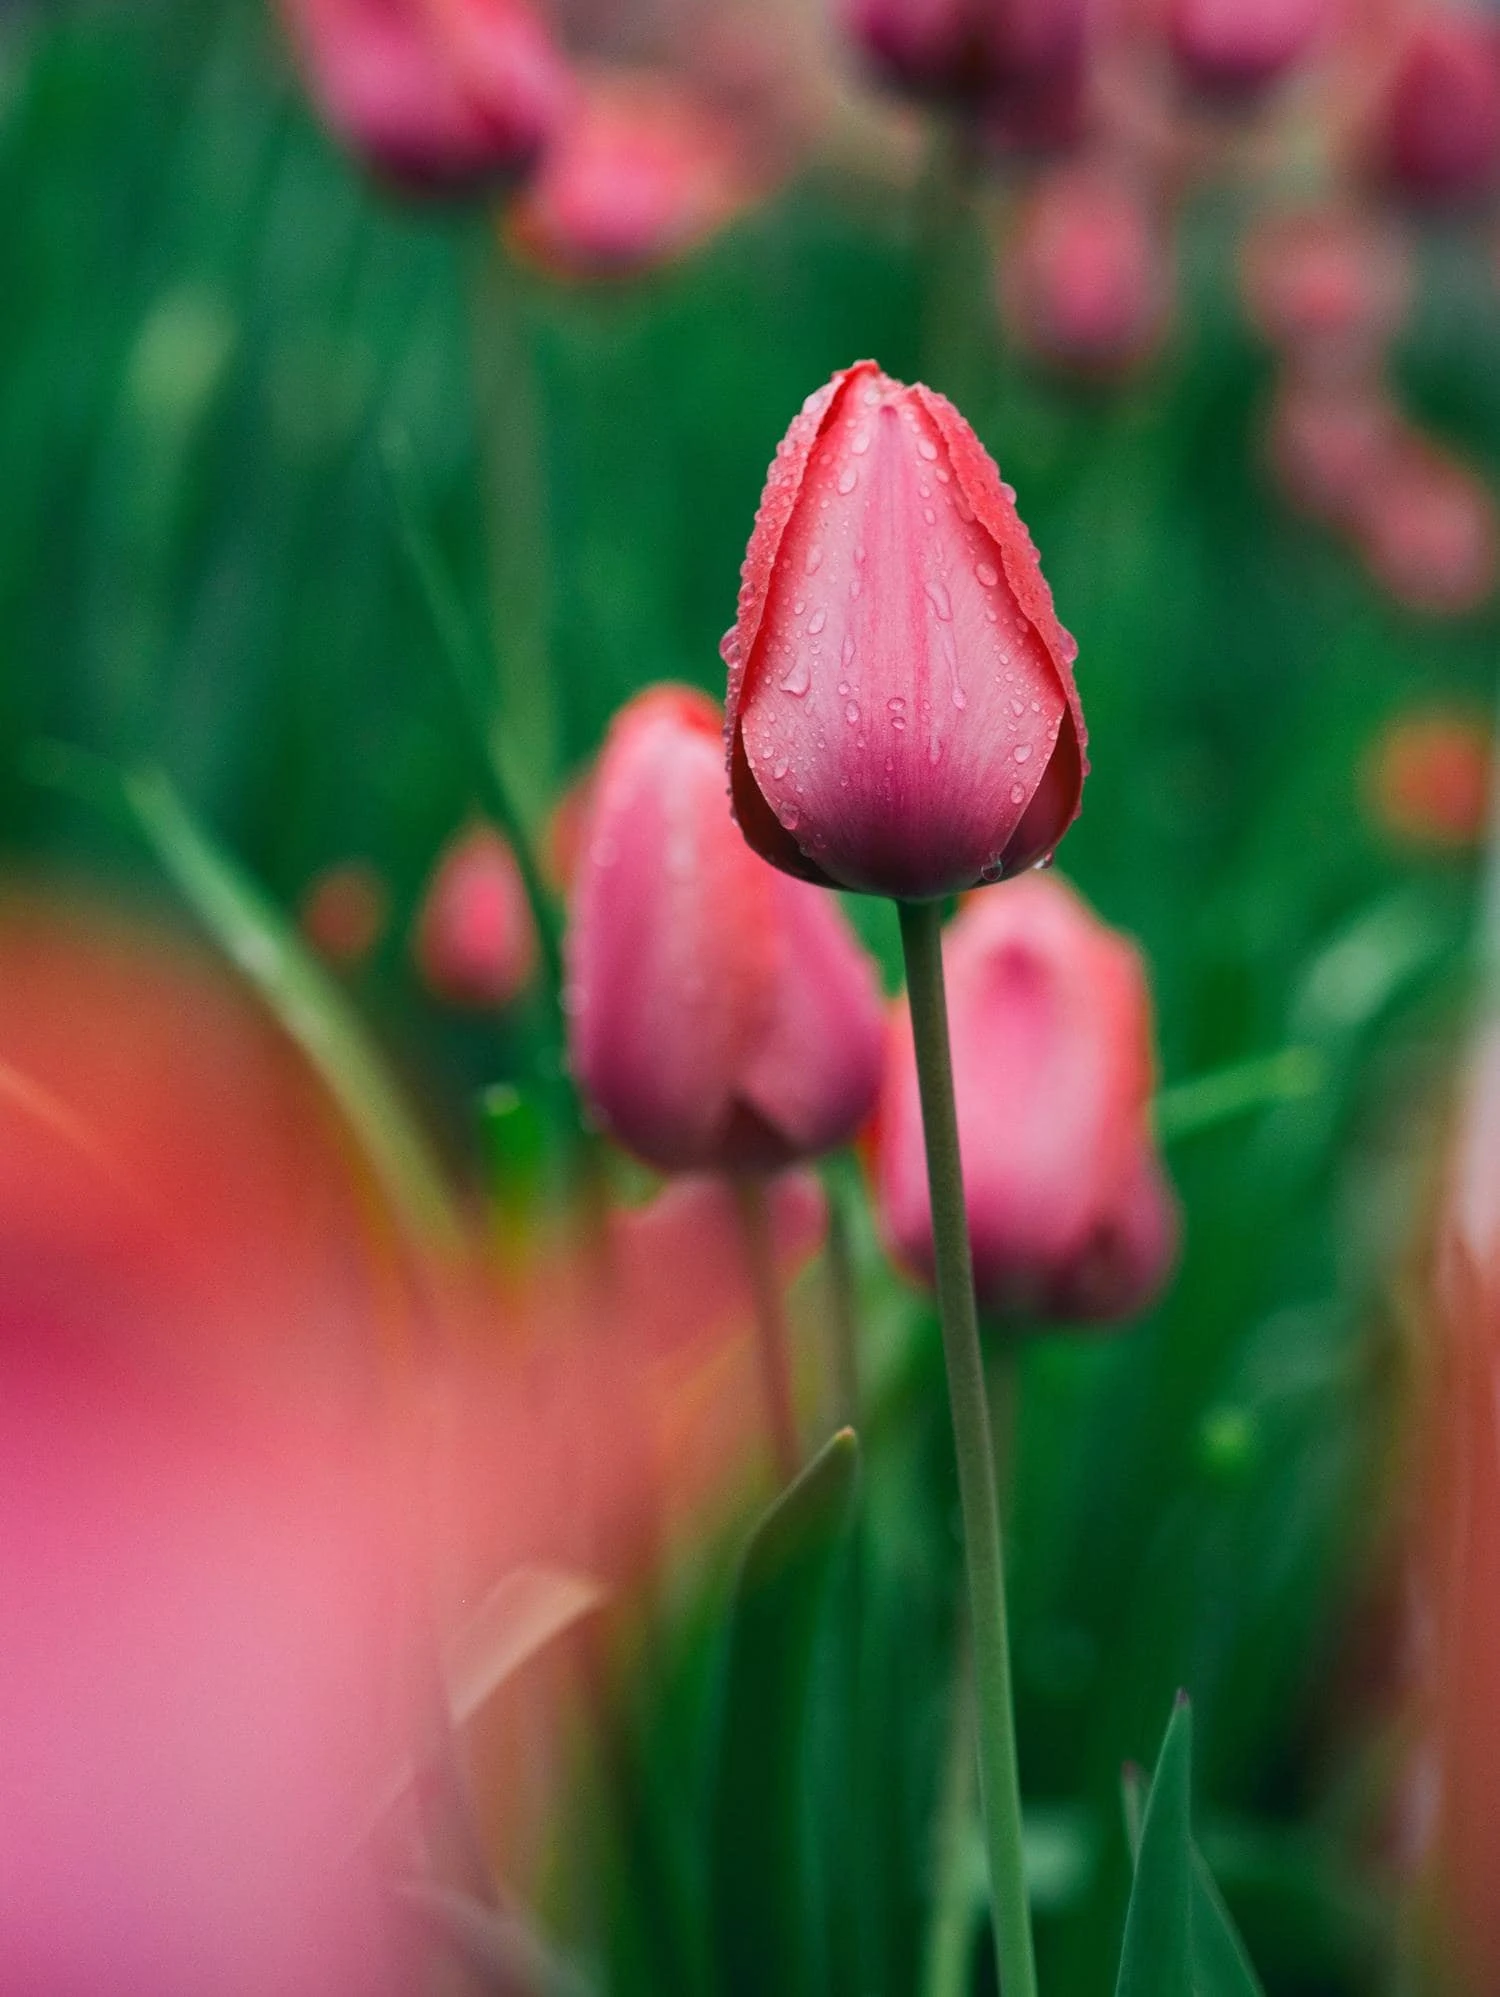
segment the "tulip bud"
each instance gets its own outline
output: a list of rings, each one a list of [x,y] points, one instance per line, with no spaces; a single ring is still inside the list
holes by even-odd
[[[538,940],[516,857],[497,831],[479,824],[458,835],[443,854],[426,892],[413,945],[422,981],[434,995],[452,1005],[480,1010],[501,1009],[515,1000],[530,979],[536,964]]]
[[[1412,30],[1398,58],[1380,111],[1375,153],[1387,178],[1402,192],[1422,202],[1461,203],[1483,195],[1500,178],[1500,62],[1493,29],[1476,16],[1455,12],[1420,21]]]
[[[1241,96],[1264,89],[1293,67],[1306,53],[1319,32],[1328,11],[1327,0],[1172,0],[1168,32],[1175,59],[1190,82],[1204,93],[1221,96]]]
[[[1492,493],[1478,474],[1454,455],[1418,436],[1407,437],[1366,489],[1356,524],[1365,559],[1373,575],[1396,600],[1414,610],[1435,615],[1460,615],[1475,609],[1492,597],[1500,570],[1500,526]]]
[[[758,190],[736,127],[668,78],[624,71],[595,77],[586,84],[536,174],[511,207],[505,222],[507,238],[517,254],[550,274],[570,278],[617,277],[649,270],[684,256],[720,230],[753,200]]]
[[[390,900],[384,881],[374,867],[358,860],[327,867],[311,882],[301,904],[299,919],[303,933],[325,959],[342,968],[354,968],[366,961],[378,945],[385,930]]]
[[[1264,339],[1304,369],[1341,373],[1377,357],[1402,324],[1410,296],[1410,261],[1398,236],[1371,217],[1332,208],[1274,212],[1255,225],[1242,245],[1241,288],[1248,318]]]
[[[1125,180],[1091,167],[1069,166],[1056,169],[1040,180],[1029,197],[1000,273],[1001,300],[1009,323],[1024,343],[1044,358],[1087,373],[1107,375],[1125,369],[1145,356],[1159,339],[1166,320],[1168,279],[1158,231],[1145,204]]]
[[[1077,813],[1086,766],[1084,725],[1071,671],[1077,648],[1058,622],[1034,547],[994,464],[955,407],[928,388],[904,386],[862,361],[810,397],[776,452],[745,561],[737,624],[723,642],[729,677],[727,744],[733,806],[747,841],[775,866],[814,882],[919,901],[1016,873],[1049,855]]]
[[[1383,382],[1358,379],[1346,380],[1291,374],[1279,385],[1269,418],[1268,449],[1271,470],[1284,496],[1295,509],[1332,527],[1352,525],[1368,502],[1368,495],[1401,445],[1402,420]]]
[[[281,0],[287,25],[313,97],[330,128],[374,170],[410,192],[458,192],[524,172],[559,124],[570,90],[566,63],[528,0]]]
[[[1133,945],[1098,921],[1074,893],[1054,878],[1039,876],[969,903],[945,935],[944,958],[960,1144],[977,1292],[986,1310],[1066,1320],[1109,1320],[1144,1310],[1164,1284],[1176,1254],[1177,1212],[1156,1155],[1148,1122],[1154,1078],[1150,998],[1140,958]],[[875,1190],[882,1232],[895,1259],[926,1278],[933,1272],[932,1228],[910,1016],[903,1005],[889,1035],[874,1150]]]
[[[1381,832],[1401,843],[1458,852],[1478,846],[1487,834],[1493,778],[1493,752],[1489,727],[1472,715],[1438,710],[1397,715],[1382,731],[1365,766],[1365,792],[1370,813]]]
[[[1087,0],[844,0],[845,30],[883,77],[911,94],[974,102],[1046,86],[1079,64],[1085,33]]]
[[[662,1170],[771,1170],[845,1144],[870,1112],[880,1072],[881,1013],[873,972],[835,902],[762,864],[736,832],[725,801],[719,711],[706,697],[683,688],[656,688],[636,698],[616,718],[593,779],[585,848],[576,867],[568,942],[570,1049],[575,1078],[599,1118],[623,1145]]]

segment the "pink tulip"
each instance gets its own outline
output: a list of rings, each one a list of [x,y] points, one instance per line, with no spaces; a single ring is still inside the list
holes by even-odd
[[[1067,1320],[1114,1319],[1144,1310],[1166,1281],[1177,1249],[1177,1213],[1154,1149],[1148,1120],[1154,1079],[1151,1006],[1143,965],[1134,946],[1099,922],[1073,892],[1055,879],[1040,875],[970,903],[946,935],[944,953],[961,1153],[978,1294],[987,1310]],[[874,1178],[882,1233],[895,1259],[926,1278],[932,1271],[931,1219],[910,1017],[902,1005],[890,1032],[874,1150]]]
[[[1248,317],[1265,340],[1306,369],[1339,373],[1379,355],[1404,320],[1411,290],[1409,258],[1399,236],[1371,216],[1331,207],[1273,211],[1248,233],[1241,252],[1241,288]]]
[[[778,867],[818,883],[912,899],[932,898],[1023,870],[1050,853],[1077,813],[1086,769],[1084,724],[1071,670],[1077,647],[1058,623],[1034,547],[994,464],[954,406],[924,386],[906,387],[862,361],[810,397],[776,452],[745,561],[737,624],[723,642],[729,673],[727,751],[735,812],[749,844]]]
[[[1078,64],[1085,35],[1087,0],[844,0],[845,31],[882,75],[913,94],[973,100],[1044,85]]]
[[[1328,0],[1173,0],[1167,26],[1174,55],[1185,76],[1199,89],[1211,94],[1237,96],[1263,89],[1294,67],[1314,42],[1328,13]]]
[[[881,1017],[874,976],[835,903],[761,863],[736,832],[725,799],[718,709],[704,696],[683,688],[657,688],[638,697],[617,717],[593,780],[585,848],[576,867],[568,951],[571,1058],[576,1079],[600,1119],[624,1145],[661,1170],[767,1170],[847,1142],[870,1111],[879,1074]]]
[[[522,172],[532,164],[561,121],[571,91],[566,63],[529,0],[280,0],[290,34],[314,101],[336,136],[376,171],[411,191],[455,192]]]
[[[1386,177],[1405,194],[1423,202],[1462,203],[1482,196],[1500,180],[1500,61],[1494,29],[1475,14],[1446,11],[1416,23],[1398,56],[1380,112],[1376,152]]]
[[[1280,382],[1270,414],[1267,444],[1271,472],[1289,504],[1309,517],[1335,527],[1351,526],[1368,502],[1368,495],[1399,447],[1403,421],[1384,383],[1357,377],[1347,380],[1292,374]]]
[[[1366,562],[1377,580],[1398,601],[1415,610],[1436,615],[1459,615],[1476,609],[1493,595],[1500,575],[1500,525],[1494,497],[1481,477],[1458,457],[1419,436],[1411,434],[1364,490],[1356,526]]]
[[[512,206],[505,223],[509,241],[518,254],[553,275],[576,278],[620,276],[649,270],[686,255],[730,222],[759,192],[746,147],[734,125],[665,75],[622,71],[589,79],[536,175]]]
[[[425,894],[414,943],[417,966],[430,992],[452,1005],[496,1010],[509,1004],[523,991],[535,968],[537,952],[535,927],[515,856],[498,832],[479,824],[460,834],[445,850]]]
[[[1045,174],[1030,194],[1000,272],[1001,301],[1017,337],[1044,358],[1090,373],[1108,374],[1128,367],[1150,352],[1161,336],[1167,316],[1168,278],[1160,233],[1146,204],[1128,181],[1094,167],[1067,165]]]

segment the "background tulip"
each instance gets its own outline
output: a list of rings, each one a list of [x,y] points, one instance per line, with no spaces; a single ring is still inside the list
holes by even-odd
[[[1034,547],[993,464],[956,408],[929,389],[897,383],[871,362],[859,362],[809,399],[776,452],[743,569],[738,621],[722,648],[729,668],[727,743],[733,804],[747,840],[773,864],[813,881],[908,899],[932,898],[1021,870],[1051,852],[1078,811],[1085,768],[1083,719],[1071,673],[1076,647],[1057,621]]]
[[[881,74],[911,93],[977,101],[1020,90],[1043,88],[1077,63],[1084,40],[1086,0],[847,0],[844,17],[847,32]]]
[[[1380,165],[1396,188],[1419,201],[1449,203],[1472,201],[1494,187],[1500,175],[1500,59],[1493,25],[1474,12],[1456,9],[1440,11],[1415,23],[1397,57],[1380,111],[1376,147]]]
[[[506,225],[508,240],[523,257],[555,275],[578,278],[620,276],[650,269],[684,255],[723,227],[758,191],[745,146],[733,123],[665,74],[623,71],[589,78],[537,174],[510,209]]]
[[[879,1078],[880,1014],[873,972],[833,901],[767,867],[746,847],[730,817],[724,795],[720,713],[707,698],[684,689],[657,689],[640,696],[618,716],[592,782],[586,838],[574,879],[568,947],[570,1045],[575,1078],[601,1120],[622,1143],[659,1169],[769,1170],[845,1143],[868,1114]]]
[[[314,99],[335,134],[376,171],[413,191],[454,191],[521,172],[533,162],[559,121],[571,90],[566,63],[529,0],[282,0],[284,16]]]
[[[535,927],[516,858],[498,831],[479,824],[458,835],[442,855],[424,897],[414,941],[415,959],[424,982],[433,994],[451,1004],[484,1009],[505,1007],[519,995],[534,971],[538,954]]]
[[[1407,844],[1461,851],[1481,843],[1489,820],[1493,779],[1493,749],[1489,725],[1470,712],[1428,709],[1399,714],[1382,730],[1365,763],[1365,795],[1371,817],[1384,836]]]
[[[1128,367],[1150,351],[1163,330],[1168,300],[1166,262],[1154,218],[1138,192],[1117,174],[1096,167],[1064,165],[1045,175],[1030,195],[1001,265],[1000,292],[1007,318],[1023,341],[1044,358],[1094,375]]]
[[[326,868],[310,882],[299,909],[300,926],[310,942],[330,963],[350,969],[364,963],[379,945],[389,916],[389,891],[379,872],[367,862],[352,859]]]
[[[1100,923],[1071,890],[1053,878],[1036,877],[971,902],[948,931],[944,948],[961,1153],[978,1294],[988,1310],[1054,1319],[1114,1319],[1144,1309],[1164,1283],[1176,1249],[1176,1209],[1157,1160],[1148,1122],[1154,1078],[1150,1000],[1140,956],[1129,942]],[[890,1030],[874,1152],[874,1179],[883,1233],[898,1261],[927,1276],[932,1272],[933,1245],[910,1017],[902,1007]]]
[[[1318,34],[1328,12],[1327,0],[1173,0],[1169,21],[1169,35],[1176,60],[1191,83],[1208,92],[1232,95],[1263,88],[1288,70],[1305,53]]]

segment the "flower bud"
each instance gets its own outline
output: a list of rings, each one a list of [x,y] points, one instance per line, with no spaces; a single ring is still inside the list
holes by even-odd
[[[1127,369],[1150,352],[1159,339],[1166,321],[1168,284],[1162,245],[1153,218],[1135,190],[1122,178],[1091,167],[1071,165],[1057,168],[1040,179],[1028,199],[1000,272],[1001,302],[1009,323],[1025,344],[1044,358],[1087,374],[1107,375]]]
[[[536,969],[537,943],[533,919],[515,855],[497,831],[481,823],[456,836],[442,856],[424,897],[414,943],[416,959],[424,984],[437,998],[456,1006],[481,1010],[502,1009],[517,998]]]
[[[411,192],[458,192],[524,172],[558,126],[571,89],[566,64],[529,0],[281,0],[288,28],[313,97],[332,131],[372,169]]]
[[[1365,793],[1370,814],[1381,832],[1402,844],[1459,852],[1482,844],[1487,830],[1493,781],[1493,750],[1489,727],[1474,715],[1443,710],[1425,710],[1398,715],[1382,730],[1365,765]]]
[[[1053,877],[1038,876],[969,903],[944,937],[944,960],[961,1153],[977,1292],[986,1310],[1061,1320],[1109,1320],[1138,1313],[1150,1303],[1168,1278],[1177,1246],[1177,1210],[1156,1155],[1148,1120],[1154,1080],[1151,1005],[1140,955],[1128,941],[1099,922],[1073,892]],[[890,1031],[874,1148],[875,1190],[882,1233],[895,1259],[930,1279],[934,1250],[910,1015],[902,1005]]]
[[[684,688],[658,688],[635,698],[616,719],[592,781],[586,844],[576,867],[568,942],[570,1049],[575,1078],[598,1117],[621,1143],[661,1170],[770,1170],[848,1142],[871,1110],[880,1072],[881,1012],[873,971],[834,901],[762,864],[735,830],[725,799],[718,709],[706,697]]]
[[[1400,445],[1403,420],[1382,381],[1306,376],[1293,372],[1281,380],[1270,412],[1267,447],[1271,471],[1286,500],[1298,511],[1331,527],[1349,527],[1367,503],[1372,483],[1380,478]]]
[[[1500,572],[1500,527],[1494,497],[1478,473],[1445,449],[1416,434],[1404,438],[1365,490],[1355,528],[1370,572],[1395,600],[1420,613],[1459,616],[1478,608],[1493,595]]]
[[[1018,872],[1050,854],[1078,811],[1086,766],[1084,725],[1071,671],[1077,648],[1058,622],[1034,547],[994,464],[955,407],[925,386],[907,387],[862,361],[810,398],[777,449],[742,572],[738,622],[723,643],[729,678],[727,745],[733,806],[747,841],[772,864],[816,883],[910,899],[934,898]]]
[[[1378,118],[1376,159],[1387,180],[1416,201],[1436,203],[1463,203],[1484,195],[1500,176],[1500,61],[1493,28],[1476,16],[1454,10],[1421,20],[1413,27],[1397,59]]]
[[[845,30],[882,77],[913,95],[974,102],[1046,87],[1079,65],[1085,36],[1087,0],[844,0]]]
[[[1371,216],[1330,207],[1275,211],[1253,226],[1241,248],[1241,289],[1247,315],[1262,338],[1307,372],[1344,373],[1379,356],[1403,322],[1411,291],[1409,258],[1399,237]]]
[[[1206,94],[1232,97],[1263,90],[1292,68],[1308,52],[1328,13],[1327,0],[1172,0],[1168,23],[1171,46],[1179,67],[1193,85]]]
[[[366,962],[379,945],[387,923],[390,896],[379,872],[365,861],[352,860],[327,867],[310,882],[299,909],[299,923],[305,936],[326,960],[340,968],[353,969]]]
[[[579,279],[632,275],[684,257],[723,227],[751,202],[759,190],[736,126],[665,76],[622,71],[588,80],[535,176],[514,202],[506,218],[506,235],[516,253],[554,276]]]

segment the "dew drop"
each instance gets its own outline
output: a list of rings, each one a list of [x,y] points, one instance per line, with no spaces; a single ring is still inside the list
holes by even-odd
[[[925,592],[939,620],[950,623],[953,615],[951,599],[946,585],[939,580],[930,580],[925,585]]]
[[[936,519],[935,511],[930,507],[923,508],[923,515],[925,523],[930,526],[935,525]]]
[[[950,475],[946,468],[940,467],[935,471],[935,476],[940,484],[947,485],[950,481]]]
[[[868,452],[871,442],[871,434],[868,428],[862,428],[856,432],[851,441],[851,450],[855,455],[862,456]]]
[[[1013,697],[1010,703],[1012,713],[1018,717],[1023,715],[1025,711],[1025,705],[1023,701],[1017,697]]]
[[[1032,753],[1031,745],[1024,743],[1018,744],[1013,753],[1014,760],[1019,764],[1023,764],[1030,760]]]
[[[860,711],[856,702],[850,701],[845,707],[846,720],[851,726],[858,723],[860,716]]]
[[[821,565],[824,557],[824,552],[821,545],[815,544],[809,551],[805,566],[805,572],[809,575],[815,574]]]
[[[918,441],[917,450],[922,459],[928,462],[935,462],[939,454],[937,446],[930,438],[923,437]]]
[[[991,588],[997,585],[999,578],[997,570],[990,564],[986,562],[981,562],[976,565],[975,574],[981,585],[987,588]]]
[[[809,689],[811,675],[809,662],[805,657],[799,656],[794,659],[788,671],[780,682],[781,690],[795,697],[805,696]]]
[[[799,598],[795,600],[793,607],[794,614],[799,617],[804,614],[806,607],[805,599]]]
[[[967,697],[962,687],[955,684],[952,689],[952,702],[955,709],[962,711],[967,707]]]
[[[892,716],[892,727],[899,732],[904,731],[907,725],[906,718],[903,714],[897,714]]]
[[[779,821],[786,830],[794,832],[800,820],[800,810],[794,803],[788,802],[779,807],[778,815]]]
[[[1017,783],[1011,787],[1010,794],[1011,803],[1018,805],[1024,803],[1026,798],[1026,790],[1024,785]]]
[[[906,702],[905,698],[901,696],[894,696],[889,699],[887,704],[888,710],[892,715],[899,715],[905,712]]]
[[[846,466],[839,478],[837,484],[837,489],[840,494],[846,496],[853,492],[858,482],[858,472],[854,466]]]
[[[846,634],[843,640],[841,650],[841,664],[846,671],[852,663],[857,650],[856,643],[852,635]]]
[[[786,757],[779,757],[773,768],[773,776],[775,780],[779,781],[787,775],[788,763]]]
[[[816,636],[825,628],[827,621],[827,613],[825,608],[819,608],[810,619],[808,626],[809,635]]]

